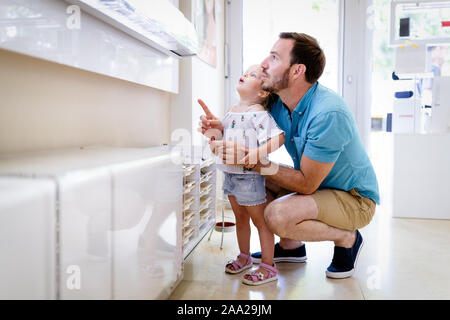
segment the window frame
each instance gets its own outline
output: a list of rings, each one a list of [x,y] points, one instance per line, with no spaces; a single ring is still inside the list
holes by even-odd
[[[368,149],[371,124],[371,101],[370,97],[371,83],[371,69],[370,65],[372,50],[372,32],[366,27],[370,6],[373,0],[365,0],[351,1],[339,0],[338,61],[338,94],[342,96],[347,103],[355,118],[364,146]],[[225,0],[225,14],[226,18],[225,35],[225,109],[236,103],[235,85],[243,71],[243,29],[243,0]]]

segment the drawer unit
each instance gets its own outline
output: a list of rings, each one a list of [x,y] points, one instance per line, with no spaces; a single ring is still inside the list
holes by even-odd
[[[183,205],[185,210],[183,211],[184,217],[184,257],[186,258],[195,247],[215,224],[216,200],[216,168],[214,162],[214,158],[209,158],[205,160],[201,160],[194,164],[184,164],[185,175],[184,182],[184,188]]]

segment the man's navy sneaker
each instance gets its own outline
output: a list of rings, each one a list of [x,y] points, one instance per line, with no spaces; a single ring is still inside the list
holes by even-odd
[[[357,229],[356,232],[356,239],[354,244],[352,248],[347,248],[335,246],[334,249],[334,255],[332,261],[330,265],[326,271],[326,276],[332,278],[340,279],[350,277],[354,274],[356,265],[363,243],[363,239],[361,235]]]
[[[307,261],[305,244],[303,244],[299,248],[293,249],[284,249],[276,242],[274,250],[274,262],[303,262]],[[261,263],[261,252],[258,252],[251,254],[254,263]]]

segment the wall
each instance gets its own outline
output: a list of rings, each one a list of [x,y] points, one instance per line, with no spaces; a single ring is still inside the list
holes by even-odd
[[[179,95],[172,95],[171,100],[171,108],[172,112],[171,125],[171,131],[179,128],[183,128],[189,131],[192,135],[192,140],[194,144],[199,145],[206,142],[197,130],[199,121],[199,117],[203,114],[203,110],[197,102],[198,98],[202,98],[215,115],[219,117],[223,116],[225,107],[224,100],[224,61],[225,5],[224,0],[216,0],[216,15],[217,31],[216,35],[217,53],[217,67],[215,68],[207,64],[198,58],[183,59],[180,63],[180,74]],[[179,5],[180,9],[189,20],[193,21],[193,8],[195,1],[187,0],[180,0]]]
[[[216,17],[217,31],[216,35],[217,57],[217,68],[212,67],[196,57],[181,60],[179,66],[179,95],[171,95],[171,118],[170,129],[172,133],[177,129],[186,129],[191,135],[191,142],[195,145],[206,145],[207,141],[197,130],[200,116],[203,114],[203,110],[200,106],[197,101],[200,97],[207,104],[213,114],[220,118],[223,118],[225,107],[225,93],[224,88],[225,84],[224,55],[225,31],[225,0],[216,0]],[[193,21],[194,13],[194,0],[179,0],[179,8],[190,21]],[[217,170],[217,189],[218,195],[217,200],[220,201],[222,196],[222,184],[223,176],[221,172]],[[173,141],[174,145],[180,141]]]
[[[200,115],[204,113],[196,100],[201,97],[208,105],[213,113],[220,117],[224,115],[224,44],[225,0],[216,0],[217,44],[217,68],[212,67],[196,57],[180,59],[179,95],[171,94],[159,90],[117,79],[104,76],[6,51],[0,49],[0,153],[92,145],[103,145],[119,147],[144,147],[170,143],[171,133],[178,128],[186,128],[192,135],[194,144],[199,145],[206,142],[197,130]],[[180,10],[192,21],[194,0],[179,0]]]
[[[56,64],[6,51],[0,49],[0,153],[92,145],[100,145],[120,147],[145,147],[159,145],[170,142],[170,94],[148,87]]]

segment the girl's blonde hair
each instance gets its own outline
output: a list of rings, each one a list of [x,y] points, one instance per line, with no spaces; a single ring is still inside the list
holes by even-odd
[[[271,110],[271,106],[278,100],[279,96],[275,93],[269,93],[269,94],[261,103],[265,110],[269,111]]]

